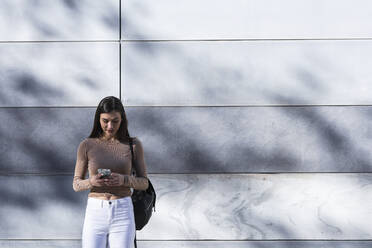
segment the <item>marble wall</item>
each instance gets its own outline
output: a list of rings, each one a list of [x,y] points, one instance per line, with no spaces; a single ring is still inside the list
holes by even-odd
[[[372,136],[371,79],[372,52],[371,29],[372,4],[367,1],[327,0],[266,0],[206,1],[90,0],[3,0],[0,5],[0,193],[4,195],[0,210],[0,247],[79,247],[87,192],[75,193],[71,187],[77,146],[91,131],[96,104],[106,95],[119,96],[125,104],[132,136],[138,136],[143,143],[149,175],[158,194],[157,208],[148,226],[138,233],[139,247],[216,247],[220,248],[297,247],[372,247],[372,168],[370,146]]]
[[[275,174],[221,174],[152,174],[151,178],[157,191],[158,199],[156,210],[150,224],[137,234],[140,240],[227,240],[231,241],[248,240],[330,240],[367,240],[372,238],[370,230],[371,211],[372,175],[359,173],[339,173],[335,175],[331,173],[297,173],[289,175],[285,173]],[[86,193],[78,194],[71,194],[71,175],[46,175],[41,173],[37,175],[14,175],[0,176],[1,193],[8,196],[2,203],[0,239],[79,239],[86,201]],[[20,215],[23,218],[13,218]]]

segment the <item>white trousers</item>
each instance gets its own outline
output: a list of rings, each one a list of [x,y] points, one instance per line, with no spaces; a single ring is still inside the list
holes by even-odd
[[[126,197],[114,200],[102,200],[94,198],[88,198],[82,235],[82,248],[130,248],[134,247],[135,227],[133,208],[131,197]]]

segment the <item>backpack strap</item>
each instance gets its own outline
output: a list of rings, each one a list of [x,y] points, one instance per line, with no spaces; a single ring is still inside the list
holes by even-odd
[[[135,235],[134,242],[135,248],[137,248],[137,243],[136,240],[137,242],[136,237],[136,233]]]
[[[130,137],[129,139],[129,143],[131,152],[131,158],[132,164],[131,173],[132,175],[136,175],[135,166],[134,154],[133,143],[133,138]]]
[[[133,143],[133,140],[130,136],[129,141],[129,142],[131,153],[132,159],[131,157],[132,162],[132,166],[131,173],[133,175],[135,175],[135,171],[134,158]],[[135,234],[134,243],[135,248],[137,248],[136,232],[135,230]]]

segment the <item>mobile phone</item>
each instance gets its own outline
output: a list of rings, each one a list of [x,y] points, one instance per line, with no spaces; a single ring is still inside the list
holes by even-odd
[[[104,169],[100,168],[99,170],[98,168],[98,173],[101,174],[102,174],[100,178],[100,179],[109,177],[111,174],[111,170],[109,169]]]

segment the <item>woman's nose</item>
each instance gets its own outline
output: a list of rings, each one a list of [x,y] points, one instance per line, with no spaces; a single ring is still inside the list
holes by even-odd
[[[108,128],[111,129],[113,128],[113,126],[112,122],[108,122]]]

